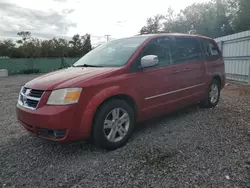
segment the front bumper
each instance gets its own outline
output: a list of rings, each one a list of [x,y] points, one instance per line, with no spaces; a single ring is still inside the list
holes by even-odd
[[[84,139],[83,134],[80,128],[80,121],[76,114],[77,110],[77,105],[57,106],[53,106],[45,105],[35,110],[31,110],[23,107],[17,104],[16,111],[18,120],[22,124],[25,129],[34,135],[46,139],[60,142],[75,141]]]

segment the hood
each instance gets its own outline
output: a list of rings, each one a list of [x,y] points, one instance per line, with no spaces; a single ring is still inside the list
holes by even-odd
[[[71,67],[69,68],[49,73],[36,78],[32,80],[25,84],[25,88],[26,87],[39,90],[50,90],[64,88],[69,87],[77,83],[95,78],[96,79],[100,76],[118,69],[119,68],[115,68],[105,67],[106,68],[98,67],[99,68],[86,67],[82,68],[78,67]]]

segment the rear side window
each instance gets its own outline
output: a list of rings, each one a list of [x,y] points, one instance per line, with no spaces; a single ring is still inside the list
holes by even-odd
[[[204,52],[207,60],[215,60],[220,58],[220,52],[218,46],[214,43],[208,40],[202,40],[202,41],[204,48]]]
[[[177,62],[178,63],[183,63],[189,61],[194,61],[201,60],[202,56],[202,54],[199,41],[195,38],[183,37],[176,37],[175,43],[176,49],[175,55],[175,59]]]

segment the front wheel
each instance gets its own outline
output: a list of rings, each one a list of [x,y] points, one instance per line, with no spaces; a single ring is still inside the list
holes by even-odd
[[[221,90],[219,82],[217,80],[213,79],[209,87],[207,94],[207,98],[205,100],[201,101],[201,106],[203,107],[210,108],[214,107],[218,104],[220,96],[220,88]]]
[[[106,149],[112,149],[110,150],[116,149],[123,146],[128,140],[132,133],[133,127],[134,129],[135,119],[135,114],[132,108],[124,101],[123,100],[113,99],[103,104],[98,111],[95,117],[94,123],[93,126],[93,135],[94,143],[99,147]]]

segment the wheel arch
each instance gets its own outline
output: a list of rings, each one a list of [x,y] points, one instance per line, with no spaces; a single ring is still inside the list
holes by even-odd
[[[212,80],[214,80],[218,81],[218,82],[220,86],[221,89],[222,84],[222,80],[220,76],[218,75],[214,75],[216,76],[213,76]]]
[[[93,117],[93,121],[92,119],[93,122],[96,115],[101,107],[102,106],[111,100],[117,99],[122,100],[129,104],[132,108],[135,114],[136,115],[137,115],[138,107],[134,99],[130,95],[126,94],[118,94],[111,96],[107,98],[101,103],[99,105],[97,108]]]

